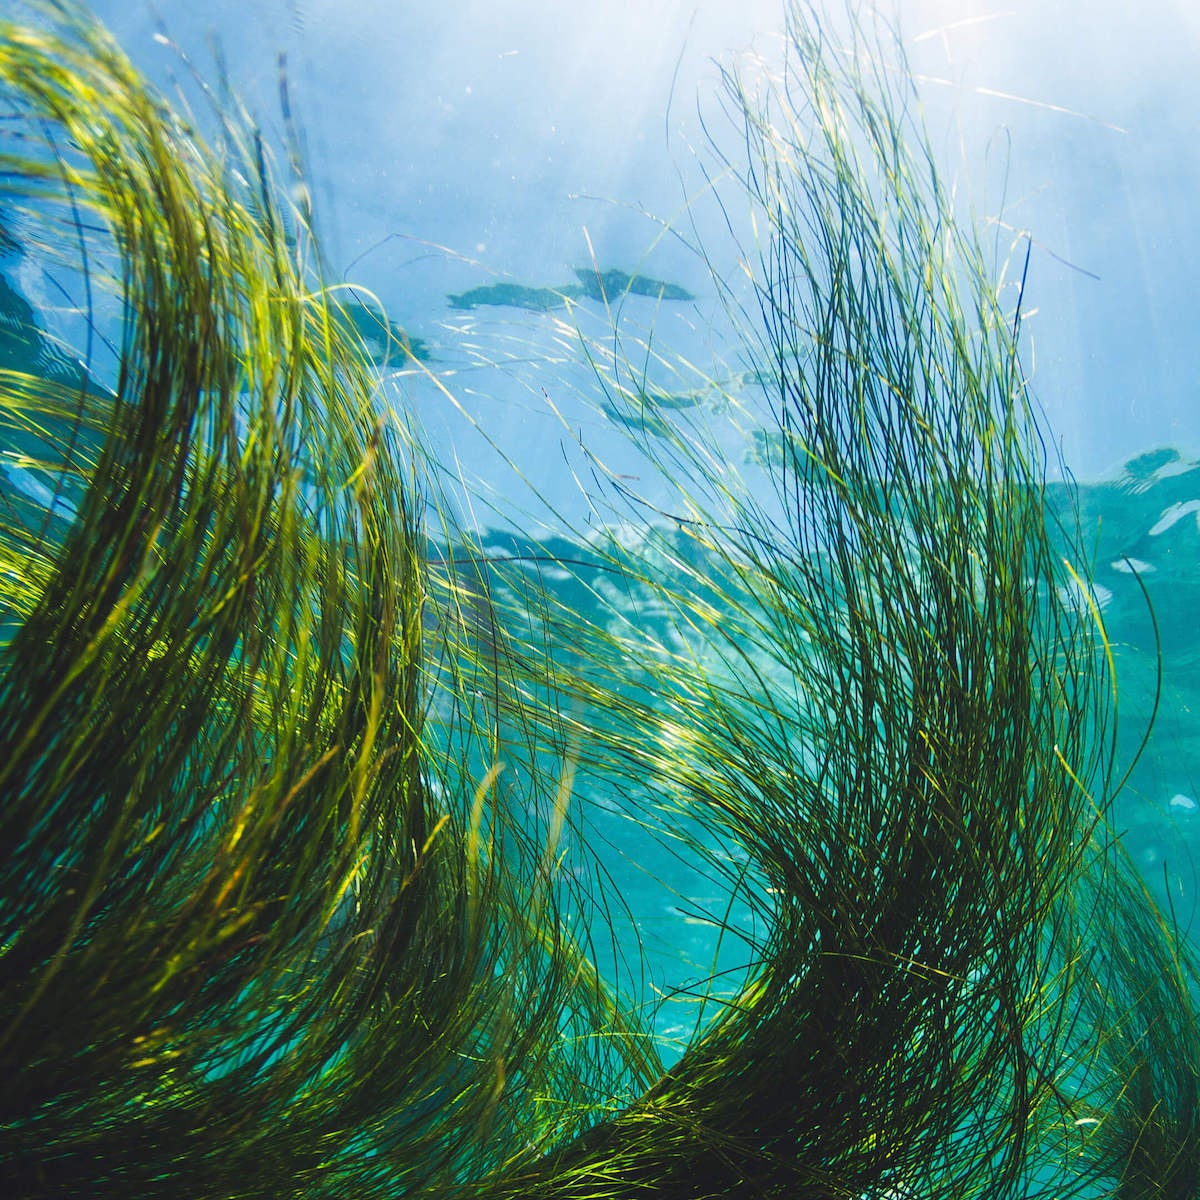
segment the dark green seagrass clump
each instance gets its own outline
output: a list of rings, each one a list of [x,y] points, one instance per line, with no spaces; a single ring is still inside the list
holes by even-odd
[[[17,254],[64,303],[53,322],[6,280],[0,336],[0,1189],[6,1197],[347,1197],[984,1200],[1037,1196],[1187,1197],[1200,1177],[1200,1034],[1195,953],[1135,881],[1106,822],[1114,778],[1112,669],[1077,536],[1047,515],[1044,446],[1019,356],[1022,288],[1004,282],[935,170],[895,36],[853,13],[836,41],[824,12],[794,5],[781,78],[726,77],[744,157],[721,164],[753,219],[750,304],[725,290],[759,394],[756,470],[741,479],[697,403],[654,403],[720,392],[713,380],[663,390],[644,375],[665,353],[647,340],[580,341],[608,414],[677,489],[673,508],[629,539],[496,559],[460,531],[384,374],[416,369],[422,349],[377,311],[325,287],[306,211],[284,203],[264,145],[243,113],[212,111],[210,140],[155,96],[88,14],[68,4],[30,4],[27,22],[0,22],[0,270]],[[589,835],[603,807],[658,853],[665,844],[724,890],[712,922],[741,965],[695,983],[696,1027],[679,1060],[664,1066],[642,1020],[645,1002],[604,979],[621,914]],[[640,625],[632,597],[669,620],[669,638]]]
[[[321,283],[303,214],[281,207],[260,140],[232,115],[218,114],[215,148],[148,91],[126,59],[81,10],[37,7],[35,24],[0,26],[3,179],[5,226],[79,309],[81,365],[53,373],[10,354],[0,369],[0,439],[22,487],[5,478],[0,543],[4,637],[0,673],[0,1172],[5,1196],[384,1196],[438,1190],[518,1161],[588,1120],[593,1104],[646,1084],[652,1070],[556,914],[560,894],[546,880],[545,846],[504,812],[526,804],[514,785],[494,796],[483,776],[495,753],[461,662],[454,673],[438,668],[454,635],[454,581],[428,564],[419,451],[383,400],[371,348]],[[71,508],[41,504],[39,487],[70,497]],[[24,341],[51,343],[26,311]]]
[[[1132,887],[1106,819],[1114,775],[1115,681],[1078,534],[1046,505],[1046,451],[1018,352],[1024,275],[1005,285],[937,174],[903,58],[855,12],[837,43],[814,5],[791,8],[785,74],[775,82],[727,75],[729,107],[744,136],[745,162],[724,162],[758,230],[750,304],[728,292],[768,414],[761,440],[771,493],[759,494],[729,470],[728,429],[642,418],[647,366],[671,366],[654,340],[623,331],[584,347],[601,389],[600,400],[678,490],[630,553],[613,543],[606,564],[674,617],[675,641],[641,644],[619,598],[597,622],[559,613],[571,643],[608,645],[558,681],[579,716],[576,737],[599,773],[615,776],[729,885],[729,907],[711,915],[743,949],[745,984],[699,987],[713,1016],[645,1097],[502,1187],[505,1196],[977,1197],[1055,1195],[1183,1196],[1197,1175],[1195,960],[1143,890]]]

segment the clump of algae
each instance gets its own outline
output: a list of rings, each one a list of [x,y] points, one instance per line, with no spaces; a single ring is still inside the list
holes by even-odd
[[[709,657],[565,610],[524,576],[525,626],[505,627],[493,599],[497,570],[454,529],[420,444],[383,394],[369,348],[322,279],[305,213],[283,204],[260,141],[241,115],[219,111],[213,148],[145,87],[122,54],[80,9],[38,5],[0,31],[6,241],[28,246],[89,296],[107,286],[121,312],[111,380],[97,379],[88,348],[77,372],[0,367],[0,426],[8,455],[71,493],[70,509],[6,492],[0,716],[0,1013],[0,1151],[11,1196],[976,1197],[1085,1189],[1125,1196],[1186,1194],[1197,1176],[1195,961],[1110,846],[1111,714],[1102,626],[1064,603],[1073,535],[1047,518],[1044,450],[1018,355],[1021,294],[998,292],[970,224],[959,219],[928,154],[902,63],[880,66],[883,45],[855,22],[848,51],[827,41],[815,10],[791,9],[787,74],[766,92],[727,78],[747,157],[730,165],[758,220],[747,354],[769,404],[769,503],[731,475],[711,443],[657,428],[642,448],[679,484],[675,542],[656,561],[610,548],[588,567],[648,588]],[[743,977],[670,1067],[596,969],[588,877],[558,870],[576,806],[598,782],[643,804],[763,918]],[[645,394],[616,342],[584,347],[613,407]],[[572,646],[569,671],[546,645]]]

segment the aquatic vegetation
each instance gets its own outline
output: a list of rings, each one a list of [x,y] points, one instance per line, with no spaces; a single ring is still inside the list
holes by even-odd
[[[1131,862],[1121,852],[1105,856],[1088,872],[1076,898],[1082,916],[1077,943],[1064,945],[1064,959],[1078,973],[1073,994],[1079,1041],[1070,1057],[1074,1066],[1073,1151],[1095,1159],[1099,1175],[1115,1182],[1111,1195],[1125,1197],[1193,1196],[1200,1187],[1200,1081],[1195,1068],[1200,1058],[1200,968],[1194,946],[1181,934],[1173,915],[1160,912]]]
[[[627,294],[653,297],[660,300],[687,301],[695,298],[680,286],[614,269],[602,272],[596,267],[574,268],[580,283],[551,287],[540,287],[510,282],[479,286],[462,293],[452,293],[447,297],[451,307],[468,310],[481,306],[499,306],[520,308],[532,311],[549,311],[564,307],[570,301],[585,298],[605,303],[615,302]]]
[[[601,271],[595,266],[573,268],[585,296],[603,302],[612,302],[627,294],[651,297],[661,300],[678,301],[692,301],[695,297],[681,286],[645,276],[634,275],[615,269]]]
[[[418,350],[383,314],[325,285],[305,209],[284,204],[265,145],[243,113],[213,111],[213,144],[148,90],[116,46],[81,10],[53,4],[0,26],[5,235],[77,300],[84,340],[69,372],[49,369],[35,308],[9,287],[0,375],[0,432],[8,463],[66,490],[6,487],[0,535],[0,837],[0,1159],[11,1196],[986,1197],[1091,1189],[1125,1197],[1187,1193],[1200,1175],[1195,957],[1124,864],[1105,819],[1115,777],[1111,659],[1068,499],[1049,504],[1044,446],[1019,359],[1022,287],[1005,289],[936,174],[902,62],[855,23],[835,51],[815,10],[792,8],[785,77],[726,80],[746,159],[727,163],[758,229],[743,352],[768,406],[759,457],[774,490],[757,495],[687,401],[708,388],[653,389],[618,339],[581,344],[610,412],[676,489],[653,523],[632,497],[629,530],[491,549],[455,525],[423,447],[383,386],[380,367]],[[614,948],[617,901],[587,840],[601,802],[723,884],[725,909],[708,915],[741,962],[696,986],[696,1029],[678,1061],[664,1064]],[[597,294],[688,298],[662,281],[593,271]],[[461,307],[497,302],[499,285],[450,298]],[[655,402],[681,421],[639,419]]]
[[[379,368],[402,367],[412,360],[429,361],[430,354],[423,339],[411,335],[389,320],[378,304],[357,299],[339,303],[334,309],[335,318],[361,339],[372,362]]]
[[[5,24],[0,35],[0,87],[4,87],[6,210],[25,245],[80,294],[110,285],[120,298],[117,365],[94,390],[5,365],[0,396],[6,437],[79,484],[75,519],[52,524],[33,503],[6,504],[2,543],[6,637],[0,691],[3,863],[0,867],[0,1060],[4,1188],[7,1196],[396,1194],[494,1170],[579,1127],[593,1104],[648,1081],[651,1061],[586,969],[545,874],[543,842],[506,813],[522,811],[520,774],[498,786],[473,769],[473,758],[496,759],[469,691],[456,697],[455,739],[426,742],[439,648],[452,637],[451,580],[426,563],[418,450],[379,400],[378,371],[315,272],[302,214],[281,209],[259,140],[228,119],[214,151],[146,89],[119,50],[80,12],[46,8],[38,25]],[[426,614],[445,603],[439,634]]]
[[[447,297],[451,307],[468,310],[481,306],[500,306],[521,308],[533,311],[548,311],[565,306],[569,300],[582,295],[582,289],[569,285],[562,288],[538,287],[507,282],[476,287],[462,293],[451,294]]]
[[[753,976],[647,1095],[519,1181],[522,1195],[750,1195],[991,1194],[1028,1183],[1027,1149],[1043,1113],[1061,1102],[1042,1073],[1030,1030],[1047,1019],[1045,924],[1072,878],[1095,815],[1079,782],[1095,775],[1097,690],[1089,626],[1057,603],[1060,569],[1043,500],[1044,459],[1015,348],[1019,319],[1001,305],[969,230],[956,225],[903,96],[882,69],[867,86],[854,59],[845,66],[798,17],[792,31],[792,74],[767,100],[730,76],[731,97],[748,122],[749,164],[740,177],[766,228],[757,293],[763,328],[759,357],[780,382],[772,399],[782,450],[772,464],[777,511],[726,481],[719,445],[646,443],[680,486],[674,520],[738,581],[715,609],[677,601],[681,619],[703,627],[723,650],[736,686],[696,676],[688,660],[648,663],[660,696],[632,726],[671,722],[689,753],[655,754],[656,742],[624,748],[635,775],[661,782],[663,799],[748,856],[741,901],[770,913],[768,936],[750,946]],[[809,97],[803,113],[788,106],[785,94]]]

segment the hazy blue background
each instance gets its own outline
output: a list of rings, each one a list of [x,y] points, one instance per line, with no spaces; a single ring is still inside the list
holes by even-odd
[[[695,304],[629,300],[626,313],[722,383],[738,371],[706,269],[691,247],[696,230],[721,272],[735,273],[738,252],[703,193],[701,164],[713,162],[700,115],[727,148],[737,146],[719,107],[719,61],[777,56],[783,8],[774,0],[594,0],[589,5],[549,0],[215,0],[197,17],[195,0],[159,0],[154,17],[140,0],[104,0],[95,6],[130,53],[161,84],[187,76],[177,51],[153,40],[157,20],[210,78],[218,46],[233,85],[277,144],[281,139],[278,53],[304,142],[329,273],[373,289],[395,321],[428,343],[444,393],[414,372],[397,381],[405,404],[416,409],[448,469],[490,480],[504,508],[530,511],[522,532],[536,534],[548,512],[503,463],[507,455],[549,504],[579,519],[581,446],[653,494],[635,450],[582,396],[588,385],[566,331],[552,316],[498,308],[457,311],[446,295],[497,282],[562,286],[589,260],[678,283],[696,294]],[[1200,850],[1199,705],[1200,524],[1192,517],[1200,436],[1197,311],[1200,73],[1200,4],[1172,0],[901,0],[900,22],[943,171],[1003,246],[1020,230],[1035,240],[1025,307],[1026,359],[1051,432],[1078,478],[1115,481],[1085,494],[1085,512],[1097,531],[1097,579],[1122,677],[1122,755],[1133,753],[1154,687],[1154,638],[1141,592],[1123,561],[1135,557],[1154,599],[1165,657],[1163,695],[1155,738],[1119,802],[1116,818],[1156,889],[1167,875],[1183,925],[1196,918]],[[664,892],[631,898],[645,935],[660,947],[660,984],[689,956],[696,975],[711,967],[711,928]],[[1118,478],[1121,463],[1166,443],[1183,451]],[[681,876],[675,885],[698,906],[719,903]],[[682,1038],[688,1021],[662,1017],[660,1033]],[[603,332],[603,313],[582,305],[578,317]],[[471,429],[474,419],[497,441],[499,453]],[[745,447],[730,437],[729,459],[740,463]],[[479,526],[496,523],[481,501]]]
[[[539,339],[546,324],[501,310],[464,315],[447,309],[444,294],[503,279],[541,285],[565,283],[593,246],[600,266],[634,268],[687,285],[702,301],[694,312],[668,307],[657,317],[659,336],[688,350],[702,345],[710,290],[698,259],[658,222],[680,220],[685,197],[695,194],[706,141],[696,111],[717,117],[715,64],[750,50],[774,56],[782,20],[778,0],[601,0],[584,6],[549,0],[236,0],[159,0],[155,17],[211,77],[211,38],[221,46],[234,86],[266,127],[279,130],[277,53],[287,52],[289,87],[304,136],[331,271],[373,288],[399,324],[445,348],[444,368],[462,358],[454,343],[479,332]],[[1200,107],[1200,7],[1183,0],[900,0],[899,17],[942,161],[980,213],[1032,232],[1036,245],[1027,304],[1036,388],[1074,471],[1094,478],[1143,448],[1168,442],[1199,450],[1196,274],[1200,261],[1195,198],[1200,193],[1195,124]],[[126,47],[160,81],[182,72],[176,54],[153,41],[154,19],[141,0],[105,0],[95,6]],[[537,399],[540,383],[517,385],[475,372],[462,378],[480,416]],[[530,414],[523,447],[551,448],[558,429]],[[720,232],[703,202],[695,208],[703,230]],[[712,236],[707,247],[720,262],[725,248]]]

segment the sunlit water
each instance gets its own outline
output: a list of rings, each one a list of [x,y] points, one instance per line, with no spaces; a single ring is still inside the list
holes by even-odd
[[[277,144],[299,137],[331,276],[357,285],[354,302],[389,315],[378,350],[396,402],[413,410],[449,472],[468,481],[477,497],[460,514],[485,541],[598,533],[628,515],[627,494],[660,509],[671,495],[628,438],[627,418],[604,406],[593,371],[579,359],[580,331],[600,346],[613,323],[691,367],[650,363],[644,421],[693,422],[752,480],[764,402],[697,247],[731,280],[750,244],[730,241],[701,164],[713,167],[709,133],[730,149],[713,56],[778,53],[776,3],[602,3],[565,10],[548,0],[450,5],[284,0],[271,3],[159,4],[160,27],[141,5],[109,2],[96,7],[151,77],[198,100],[183,48],[201,75],[212,75],[211,32],[221,47],[230,81]],[[1117,823],[1153,888],[1169,899],[1183,928],[1195,924],[1200,843],[1200,773],[1197,747],[1200,569],[1200,422],[1196,415],[1194,267],[1200,255],[1193,210],[1200,165],[1182,136],[1179,115],[1196,112],[1197,18],[1182,1],[1146,5],[923,0],[902,6],[903,32],[925,97],[934,145],[1004,256],[1020,230],[1034,238],[1026,307],[1027,360],[1050,434],[1075,476],[1096,581],[1091,603],[1078,597],[1080,621],[1102,614],[1120,678],[1120,758],[1133,763],[1158,699],[1154,728],[1117,802]],[[594,829],[629,913],[616,924],[644,947],[657,1033],[668,1047],[682,1044],[706,1013],[687,983],[742,965],[745,948],[717,928],[754,919],[725,909],[722,886],[642,837],[602,801]],[[5,365],[67,370],[19,331],[32,320],[55,334],[55,306],[21,257],[4,254],[0,346]],[[57,481],[22,464],[12,444],[0,453],[0,485],[68,520],[75,508]],[[662,286],[603,287],[609,271]],[[281,80],[297,122],[290,130],[280,111]],[[668,615],[639,609],[638,620],[670,622]],[[596,594],[577,588],[581,608]]]

